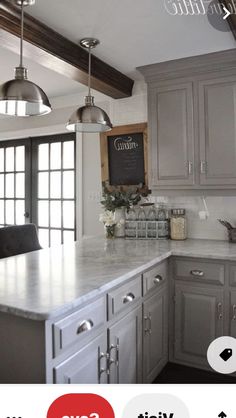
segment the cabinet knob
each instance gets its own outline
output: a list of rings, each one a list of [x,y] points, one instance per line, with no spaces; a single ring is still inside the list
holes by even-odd
[[[160,275],[156,275],[153,281],[154,284],[158,284],[163,281],[163,277]]]
[[[94,325],[92,320],[90,318],[89,320],[85,320],[80,323],[78,328],[77,330],[77,334],[79,334],[83,332],[91,330]]]
[[[123,304],[125,304],[134,300],[135,299],[135,295],[134,294],[130,292],[130,293],[127,294],[123,299]]]
[[[191,270],[190,273],[192,276],[199,277],[203,277],[204,276],[204,272],[200,270]]]

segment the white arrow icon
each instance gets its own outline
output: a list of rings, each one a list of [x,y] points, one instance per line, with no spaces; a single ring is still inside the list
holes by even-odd
[[[223,9],[226,14],[223,16],[223,18],[225,21],[228,17],[229,15],[230,17],[231,13],[224,5],[223,8]]]

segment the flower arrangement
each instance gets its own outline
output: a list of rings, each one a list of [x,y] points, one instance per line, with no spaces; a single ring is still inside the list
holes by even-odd
[[[115,213],[112,211],[106,210],[104,213],[100,214],[99,219],[99,221],[103,223],[106,231],[106,237],[109,238],[113,238],[115,235],[115,227],[120,228],[125,221],[124,219],[120,219],[120,221],[118,222],[116,222],[115,217]]]
[[[146,188],[141,188],[134,186],[126,186],[114,187],[103,184],[103,192],[101,204],[104,206],[105,210],[112,211],[110,212],[115,212],[115,209],[124,207],[128,211],[132,206],[137,205],[140,200],[141,200],[142,196],[146,197],[148,193]]]

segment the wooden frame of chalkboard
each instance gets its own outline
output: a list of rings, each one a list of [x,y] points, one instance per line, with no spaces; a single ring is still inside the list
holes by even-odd
[[[148,188],[148,148],[147,127],[147,123],[139,123],[141,124],[136,124],[114,127],[111,131],[100,134],[101,166],[102,182],[110,186],[130,186],[134,185]]]

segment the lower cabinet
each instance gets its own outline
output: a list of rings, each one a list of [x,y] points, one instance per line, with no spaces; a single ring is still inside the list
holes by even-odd
[[[108,338],[109,368],[109,383],[142,383],[142,308],[140,306],[129,312],[129,313],[109,327],[108,332]]]
[[[71,384],[86,384],[107,383],[107,376],[106,369],[107,371],[106,356],[107,341],[105,333],[101,335],[91,341],[86,345],[65,361],[59,365],[54,368],[54,383]]]
[[[231,290],[230,293],[230,307],[229,311],[230,325],[230,335],[235,338],[236,338],[236,290]]]
[[[174,343],[174,359],[178,362],[187,363],[193,366],[208,367],[207,356],[207,350],[210,343],[215,339],[224,334],[224,308],[223,304],[224,296],[224,291],[210,286],[204,286],[200,287],[189,284],[176,283],[175,286],[175,304],[174,315],[175,321],[174,328],[175,332]]]
[[[98,300],[65,317],[61,318],[51,324],[53,337],[52,354],[52,372],[49,377],[50,382],[82,384],[111,383],[130,384],[146,382],[151,383],[162,369],[167,361],[168,355],[167,268],[166,261],[143,273],[143,277],[139,276],[122,285],[110,290],[107,296],[107,306],[104,299]],[[107,309],[107,322],[103,314],[105,305]],[[142,287],[144,296],[142,298]]]
[[[152,383],[162,369],[168,361],[168,322],[167,299],[167,290],[166,286],[162,286],[159,290],[155,292],[152,296],[145,300],[143,306],[143,379],[144,383]]]

